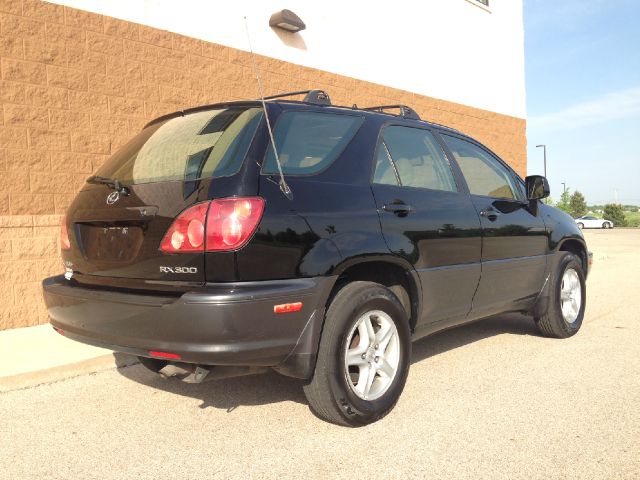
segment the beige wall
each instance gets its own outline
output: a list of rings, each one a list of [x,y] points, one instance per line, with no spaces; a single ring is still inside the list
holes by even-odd
[[[83,182],[112,152],[151,118],[183,107],[226,100],[256,98],[256,87],[247,52],[148,27],[37,0],[0,0],[0,104],[1,108],[0,145],[0,329],[40,324],[47,321],[40,291],[40,279],[62,271],[58,250],[58,225],[62,214]],[[266,94],[318,87],[329,92],[335,105],[404,103],[412,106],[423,118],[459,129],[483,142],[512,164],[521,175],[526,172],[526,145],[524,120],[415,94],[265,57],[257,57]]]

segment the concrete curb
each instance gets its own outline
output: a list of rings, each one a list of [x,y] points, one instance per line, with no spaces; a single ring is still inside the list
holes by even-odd
[[[71,340],[59,334],[48,324],[37,326],[0,331],[0,351],[3,356],[3,361],[0,365],[0,392],[29,388],[42,384],[55,382],[74,377],[131,365],[139,362],[136,357],[110,351]]]
[[[125,367],[139,363],[136,357],[117,354],[107,354],[73,363],[72,363],[0,378],[0,393],[29,388],[44,384],[56,382],[83,375],[91,374],[113,369]]]

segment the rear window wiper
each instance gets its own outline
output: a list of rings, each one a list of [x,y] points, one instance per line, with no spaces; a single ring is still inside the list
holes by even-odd
[[[87,183],[102,184],[109,186],[120,193],[127,195],[129,194],[129,190],[127,186],[123,184],[117,179],[112,179],[107,177],[97,176],[93,175],[86,179]]]

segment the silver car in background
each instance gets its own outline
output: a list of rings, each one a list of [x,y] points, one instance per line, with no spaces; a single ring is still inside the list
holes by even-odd
[[[605,229],[614,227],[613,223],[609,220],[604,219],[600,219],[593,216],[583,216],[575,219],[575,221],[580,229],[587,228],[601,228]]]

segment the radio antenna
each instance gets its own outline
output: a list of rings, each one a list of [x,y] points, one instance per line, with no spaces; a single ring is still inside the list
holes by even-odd
[[[276,146],[263,92],[262,83],[252,47],[248,22],[246,16],[244,16],[244,20],[247,37],[252,63],[253,72],[256,78],[258,89],[258,91],[265,117],[271,145],[274,153],[280,179],[279,184],[280,189],[285,196],[291,201],[293,198],[293,194],[284,177],[279,155]]]

